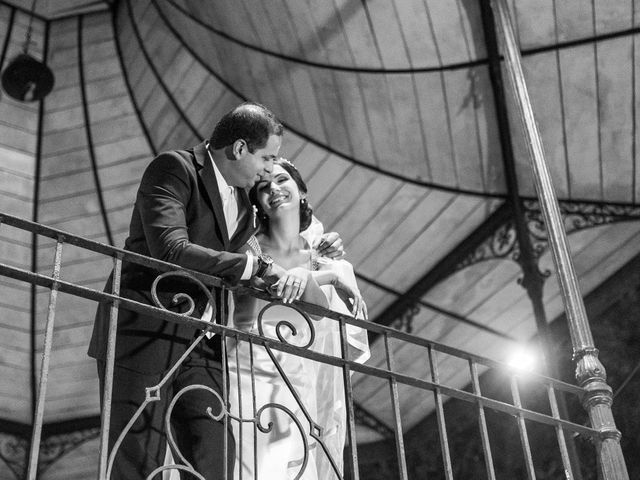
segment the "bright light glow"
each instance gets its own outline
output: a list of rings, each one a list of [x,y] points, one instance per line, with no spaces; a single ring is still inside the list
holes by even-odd
[[[519,370],[530,372],[534,371],[536,369],[537,355],[534,351],[526,347],[522,346],[513,350],[509,356],[507,362],[512,368]]]

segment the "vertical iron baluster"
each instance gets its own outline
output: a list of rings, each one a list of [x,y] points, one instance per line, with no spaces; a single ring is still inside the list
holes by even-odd
[[[443,459],[445,476],[447,480],[453,480],[453,473],[447,434],[445,417],[444,413],[442,397],[439,387],[440,383],[436,351],[435,353],[430,345],[428,348],[428,354],[430,365],[430,370],[432,381],[436,386],[433,392],[436,406],[436,415]]]
[[[229,399],[229,405],[231,401],[237,401],[238,407],[238,417],[242,419],[243,418],[243,414],[241,372],[239,353],[241,343],[237,335],[234,336],[235,342],[235,356],[236,372],[237,398]],[[243,463],[243,452],[244,448],[243,435],[244,425],[242,421],[238,421],[238,438],[236,443],[236,447],[238,462],[239,480],[243,480],[243,471],[242,467]]]
[[[572,469],[571,462],[564,434],[564,429],[560,424],[556,424],[555,428],[563,464],[565,471],[565,480],[572,480],[574,477]],[[550,404],[552,415],[555,419],[560,419],[559,409],[557,400],[555,390],[552,384],[547,384],[547,387]]]
[[[107,480],[108,454],[108,449],[110,429],[110,419],[112,395],[117,325],[119,303],[116,299],[110,306],[110,318],[107,347],[102,407],[101,418],[100,454],[98,474],[100,480]],[[120,255],[114,257],[114,265],[112,283],[112,294],[119,297],[121,279],[122,259]]]
[[[52,277],[53,281],[51,288],[47,316],[38,393],[37,404],[35,414],[32,435],[27,476],[28,480],[35,480],[38,472],[38,461],[46,395],[53,333],[58,289],[59,288],[58,281],[60,278],[61,262],[64,237],[60,236],[57,240],[54,261],[54,265]]]
[[[389,384],[393,410],[394,414],[394,428],[396,439],[396,446],[399,470],[401,480],[406,480],[408,477],[405,454],[403,434],[401,420],[398,392],[397,381],[394,375],[392,373],[389,377]],[[394,365],[393,356],[389,347],[389,342],[388,333],[384,332],[384,341],[387,367],[390,372],[393,372]]]
[[[533,461],[525,422],[524,418],[520,412],[517,414],[517,423],[522,446],[525,459],[525,463],[529,480],[533,480],[536,479],[533,465]],[[516,375],[511,375],[510,379],[511,381],[511,389],[514,406],[520,410],[522,407]]]
[[[252,339],[249,339],[249,350],[250,368],[252,403],[253,407],[252,416],[255,419],[257,411],[256,396],[255,374],[254,369],[254,354],[253,350],[254,344]],[[253,452],[254,476],[256,480],[258,480],[257,441],[258,430],[257,421],[252,423],[253,433]]]
[[[359,474],[357,448],[357,444],[355,418],[353,403],[353,389],[351,381],[351,370],[349,364],[344,364],[343,369],[344,390],[347,419],[347,433],[349,441],[349,445],[352,475],[352,480],[359,480]],[[348,345],[345,322],[341,317],[339,323],[342,359],[348,360]],[[345,468],[343,468],[343,477],[344,473]]]
[[[484,407],[481,402],[477,402],[479,418],[479,424],[487,473],[487,477],[490,479],[495,479],[495,474],[490,443],[489,438]],[[476,362],[470,359],[469,360],[469,364],[471,373],[473,389],[474,394],[478,396],[482,396],[481,392]]]
[[[229,395],[227,385],[228,378],[226,348],[226,331],[220,331],[221,338],[220,342],[222,351],[222,403],[221,407],[225,413],[223,417],[223,459],[228,459],[229,453],[229,443],[228,439],[229,427],[229,414],[228,416]],[[221,289],[221,305],[220,318],[224,325],[227,325],[234,320],[226,317],[233,311],[227,308],[228,302],[232,301],[231,297],[232,293],[224,285]],[[223,473],[223,478],[229,478],[228,466],[228,462],[224,460]],[[215,317],[211,320],[215,322]]]

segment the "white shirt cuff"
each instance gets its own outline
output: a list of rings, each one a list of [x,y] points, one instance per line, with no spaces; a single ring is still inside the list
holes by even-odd
[[[241,280],[248,280],[250,279],[252,275],[254,256],[250,251],[247,251],[247,262],[244,270],[241,277]]]

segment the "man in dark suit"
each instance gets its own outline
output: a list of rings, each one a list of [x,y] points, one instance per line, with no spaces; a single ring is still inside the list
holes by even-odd
[[[232,284],[258,276],[268,284],[274,284],[285,271],[265,257],[236,252],[254,232],[254,215],[245,190],[270,172],[281,145],[283,127],[270,111],[258,104],[244,103],[226,114],[217,124],[209,140],[185,151],[170,151],[157,155],[144,172],[137,195],[125,249],[219,277]],[[109,443],[111,451],[117,438],[144,399],[146,387],[156,385],[186,350],[200,332],[187,326],[164,321],[121,308],[118,319],[112,412]],[[165,453],[164,415],[174,395],[188,385],[201,384],[223,395],[222,350],[220,335],[201,342],[171,377],[161,392],[161,400],[151,403],[125,438],[117,453],[111,478],[121,480],[143,479],[163,462]],[[220,402],[205,389],[194,389],[180,397],[172,417],[172,425],[181,453],[206,480],[232,478],[235,444],[229,425],[226,434],[224,421],[214,421],[205,413],[208,406],[220,412]],[[174,294],[188,292],[197,304],[194,316],[205,318],[215,311],[215,321],[224,322],[220,317],[222,299],[219,291],[215,292],[216,308],[209,307],[206,295],[189,283],[170,277],[158,283],[158,295],[164,305],[169,305]],[[132,263],[125,263],[122,268],[121,295],[146,304],[153,304],[150,291],[152,282],[159,273]],[[88,354],[97,359],[101,391],[103,393],[110,305],[100,304]],[[171,310],[180,311],[185,305],[171,305]],[[111,292],[111,278],[104,290]]]

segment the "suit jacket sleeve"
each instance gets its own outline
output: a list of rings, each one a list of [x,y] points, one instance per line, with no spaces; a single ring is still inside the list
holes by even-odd
[[[152,257],[188,268],[220,277],[233,284],[239,282],[247,261],[247,255],[208,248],[190,241],[188,219],[188,204],[197,193],[197,179],[184,158],[173,152],[168,152],[160,155],[154,159],[144,173],[136,200],[149,250]],[[189,221],[211,222],[210,230],[213,237],[215,226],[209,218],[196,218]],[[225,219],[213,219],[214,222]]]

